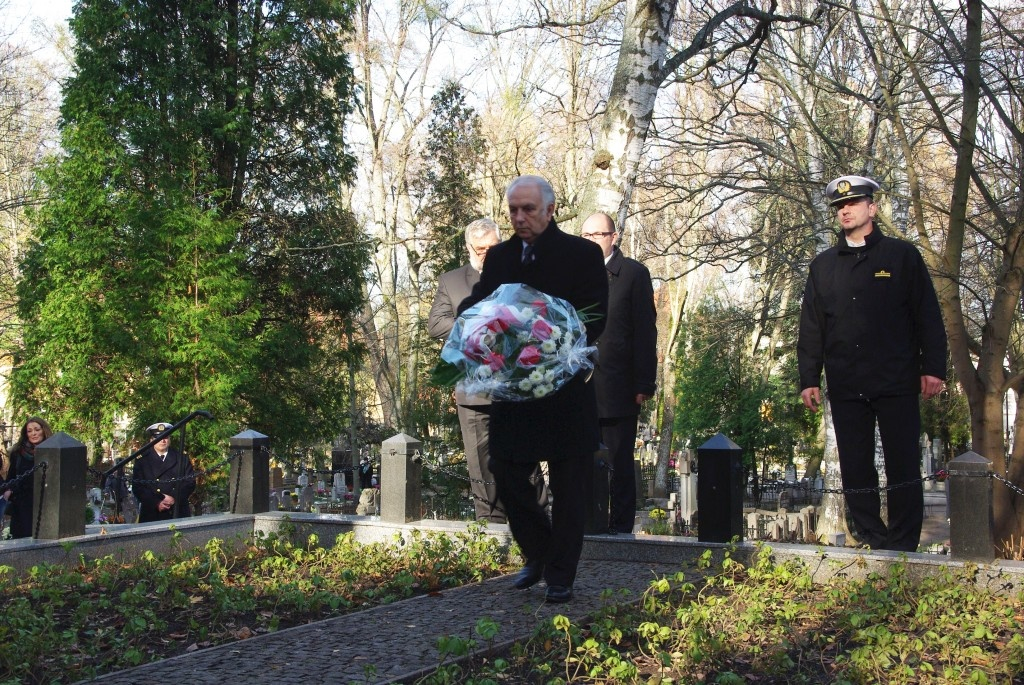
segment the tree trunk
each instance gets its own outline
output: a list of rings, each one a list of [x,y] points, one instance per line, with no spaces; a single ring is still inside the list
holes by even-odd
[[[823,462],[825,471],[824,486],[825,490],[841,490],[842,486],[837,447],[831,413],[830,403],[826,395],[823,399],[822,410],[823,414],[821,431],[824,444]],[[827,542],[829,535],[837,533],[849,533],[846,523],[845,508],[845,499],[842,494],[824,493],[819,508],[815,533],[820,542]]]
[[[656,98],[664,79],[663,69],[672,19],[676,9],[676,0],[627,0],[621,45],[593,160],[594,167],[579,206],[579,215],[585,217],[596,211],[604,211],[616,218],[617,231],[622,232],[636,177],[642,150],[648,134]]]
[[[403,5],[395,16],[375,12],[372,0],[359,1],[353,53],[363,101],[358,111],[367,136],[369,201],[354,204],[356,211],[365,212],[369,231],[377,246],[372,262],[376,271],[358,327],[368,348],[373,377],[385,422],[391,429],[406,430],[416,387],[414,380],[418,358],[413,336],[417,331],[420,292],[415,272],[407,279],[410,262],[418,258],[409,247],[416,244],[416,224],[412,219],[407,174],[417,129],[429,111],[424,85],[430,77],[430,65],[443,31],[427,31],[427,40],[419,44],[411,35],[411,27],[423,20],[416,5]],[[419,67],[411,84],[402,73],[403,65],[412,52]]]
[[[656,498],[668,498],[668,471],[672,450],[672,440],[674,433],[674,400],[671,390],[663,394],[664,402],[659,430],[659,442],[655,473],[654,494]]]

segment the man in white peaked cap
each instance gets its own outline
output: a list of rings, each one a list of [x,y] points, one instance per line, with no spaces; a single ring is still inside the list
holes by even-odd
[[[919,442],[921,430],[919,396],[928,399],[942,391],[946,372],[947,344],[937,298],[922,257],[913,244],[882,234],[875,222],[877,182],[867,177],[846,175],[829,182],[825,192],[842,231],[837,244],[812,260],[804,294],[797,349],[803,404],[816,412],[821,402],[821,373],[824,368],[836,435],[843,488],[858,540],[873,548],[917,552],[923,519],[923,490],[921,482]],[[887,483],[890,488],[887,498],[888,522],[882,521],[878,476],[874,463],[876,422],[881,436]]]
[[[195,489],[195,473],[190,461],[170,446],[170,436],[166,436],[145,450],[135,463],[132,476],[132,492],[140,502],[139,523],[170,520],[176,517],[190,517],[189,497]],[[159,436],[170,428],[172,424],[160,422],[148,426],[147,432],[151,438]]]

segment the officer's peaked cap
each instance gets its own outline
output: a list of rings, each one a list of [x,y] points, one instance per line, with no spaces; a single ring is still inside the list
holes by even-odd
[[[865,197],[872,198],[874,192],[880,189],[880,185],[872,179],[862,176],[847,175],[836,178],[826,186],[825,194],[831,206],[847,200]]]

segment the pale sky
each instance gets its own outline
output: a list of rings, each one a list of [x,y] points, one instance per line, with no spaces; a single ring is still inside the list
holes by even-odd
[[[36,25],[51,27],[67,20],[72,14],[72,0],[0,0],[0,27],[4,32],[11,31],[20,38],[28,39],[37,34]]]
[[[72,0],[0,0],[0,7],[9,18],[14,21],[25,18],[33,19],[38,18],[48,23],[55,23],[67,19],[72,13]]]

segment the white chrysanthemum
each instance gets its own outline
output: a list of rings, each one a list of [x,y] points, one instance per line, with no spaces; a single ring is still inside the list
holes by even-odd
[[[557,371],[550,369],[545,372],[544,377],[545,382],[549,384],[553,383],[557,375]]]
[[[483,364],[476,368],[476,373],[477,377],[483,379],[490,378],[493,374],[492,369],[487,364]]]
[[[528,378],[531,382],[535,384],[541,384],[544,380],[544,373],[540,369],[536,369],[531,372]]]
[[[543,397],[550,393],[552,386],[545,384],[541,384],[533,388],[533,393],[534,397],[539,398]]]
[[[530,381],[529,377],[521,380],[518,385],[519,389],[525,392],[530,391],[534,384]]]
[[[550,354],[554,353],[557,349],[557,345],[554,339],[550,338],[542,342],[540,346],[541,351],[546,354]]]
[[[531,337],[530,331],[518,331],[516,336],[519,343],[525,343],[529,341]]]
[[[552,325],[550,334],[551,338],[556,339],[562,335],[562,332],[559,326],[556,325]]]

